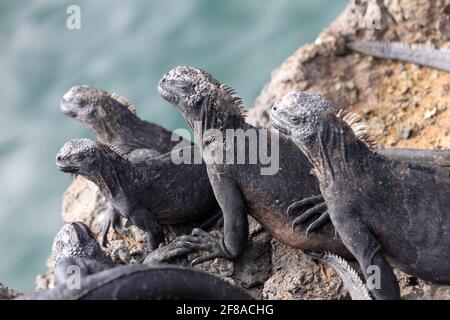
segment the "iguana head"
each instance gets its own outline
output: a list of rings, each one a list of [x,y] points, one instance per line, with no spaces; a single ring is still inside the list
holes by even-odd
[[[83,257],[107,261],[106,256],[99,245],[94,236],[86,225],[81,222],[72,222],[64,225],[55,237],[52,248],[52,257],[57,264],[62,258],[76,258]]]
[[[120,128],[115,124],[121,124],[135,117],[135,110],[131,103],[126,99],[116,94],[107,92],[88,85],[78,85],[73,87],[65,93],[60,103],[60,110],[65,114],[91,126],[91,130],[98,131],[107,125],[110,132]]]
[[[307,92],[295,92],[285,96],[271,108],[271,121],[273,126],[282,132],[291,136],[294,141],[299,144],[309,144],[317,132],[319,126],[325,113],[330,111],[334,111],[335,109],[334,105],[328,100],[319,95]]]
[[[215,128],[219,129],[223,127],[225,122],[227,128],[232,126],[231,119],[243,119],[242,110],[242,100],[236,96],[232,89],[222,84],[205,71],[197,68],[184,66],[178,66],[170,71],[161,78],[158,87],[158,91],[163,98],[170,103],[180,109],[190,126],[193,127],[195,121],[201,121],[203,129]]]
[[[89,176],[92,170],[97,164],[99,160],[99,151],[97,145],[97,143],[89,139],[74,139],[66,143],[65,143],[56,157],[56,164],[59,170],[63,172],[80,174]]]
[[[360,158],[369,153],[376,147],[374,141],[367,131],[366,125],[359,116],[339,109],[330,101],[319,95],[306,92],[295,92],[287,95],[274,105],[271,111],[271,121],[274,127],[285,133],[290,135],[293,141],[303,152],[314,166],[316,176],[321,180],[328,177],[334,178],[334,173],[348,169],[350,164],[357,160],[361,163]],[[325,173],[330,174],[325,177]]]

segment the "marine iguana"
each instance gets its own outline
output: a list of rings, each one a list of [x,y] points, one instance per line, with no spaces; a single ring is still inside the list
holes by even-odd
[[[143,120],[138,117],[135,109],[131,102],[127,99],[114,93],[109,93],[91,86],[85,85],[78,85],[73,87],[65,93],[60,103],[60,109],[63,113],[84,123],[96,136],[97,140],[103,143],[115,146],[119,150],[128,155],[129,161],[139,161],[154,157],[158,155],[168,153],[178,146],[181,137],[173,133],[158,125]],[[186,141],[187,146],[194,146]]]
[[[72,222],[64,225],[55,237],[52,248],[52,257],[55,264],[54,276],[56,285],[64,283],[68,276],[67,270],[71,266],[78,266],[81,276],[96,273],[113,267],[112,262],[105,254],[89,229],[83,222]]]
[[[345,288],[347,289],[353,301],[354,300],[373,300],[365,284],[361,279],[357,272],[349,265],[347,261],[340,257],[330,252],[319,252],[305,251],[305,254],[310,257],[314,260],[320,261],[326,264],[336,271],[342,280]]]
[[[342,119],[349,125],[350,125],[358,138],[365,141],[378,153],[391,159],[405,161],[412,163],[435,165],[446,167],[450,167],[450,150],[430,149],[393,148],[384,149],[379,147],[371,136],[364,120],[358,115],[352,112],[344,112]],[[309,197],[290,205],[287,210],[287,214],[297,216],[292,225],[293,228],[307,221],[315,215],[320,214],[320,216],[309,225],[306,230],[307,234],[316,230],[322,225],[329,221],[329,216],[326,210],[326,205],[322,195],[318,195]],[[304,212],[305,207],[310,208]]]
[[[450,49],[437,49],[429,45],[421,45],[417,44],[411,45],[400,42],[390,42],[358,41],[356,42],[350,42],[345,45],[352,50],[365,54],[374,56],[380,58],[397,60],[412,63],[445,71],[450,72]]]
[[[72,300],[85,299],[187,299],[250,299],[251,297],[239,288],[235,287],[216,277],[205,273],[178,267],[159,264],[168,258],[189,253],[189,249],[178,248],[179,243],[175,240],[171,243],[150,253],[152,264],[137,264],[112,267],[111,263],[104,254],[87,226],[80,222],[65,224],[56,237],[53,246],[53,256],[57,261],[55,272],[59,280],[55,288],[19,296],[18,299],[68,299]],[[77,288],[70,280],[69,276],[73,276],[73,272],[67,272],[69,266],[79,266],[79,284]]]
[[[345,245],[358,261],[366,279],[372,275],[367,268],[375,266],[379,269],[379,285],[371,290],[376,299],[399,299],[399,286],[388,260],[403,272],[434,283],[450,284],[450,180],[450,170],[435,166],[420,165],[391,159],[373,152],[369,144],[357,138],[351,127],[338,115],[332,103],[321,96],[305,92],[298,92],[285,97],[272,108],[271,116],[273,125],[283,132],[290,134],[293,140],[306,155],[314,166],[314,171],[319,181],[321,192],[325,199],[332,222]]]
[[[207,251],[209,255],[192,260],[192,265],[216,258],[233,259],[241,255],[246,246],[248,235],[248,227],[247,214],[251,215],[273,236],[282,242],[293,247],[315,251],[330,251],[349,257],[348,252],[335,233],[331,224],[326,225],[315,233],[313,237],[307,238],[303,227],[295,229],[291,227],[294,217],[286,214],[287,206],[305,197],[320,194],[316,178],[310,174],[312,167],[303,153],[299,151],[295,144],[288,139],[280,138],[276,132],[268,133],[267,129],[259,129],[247,123],[242,112],[242,102],[229,87],[223,85],[206,72],[196,68],[179,66],[172,70],[161,78],[158,88],[161,96],[167,101],[180,109],[189,125],[193,130],[204,158],[206,153],[220,152],[221,148],[234,150],[234,160],[239,156],[238,151],[245,155],[244,163],[207,163],[208,175],[217,200],[222,209],[224,220],[224,233],[221,241],[216,241],[201,229],[194,229],[191,236],[179,237],[189,245]],[[261,175],[261,169],[266,161],[258,154],[254,164],[250,162],[249,145],[242,151],[236,140],[227,143],[215,138],[211,129],[219,129],[225,138],[227,129],[240,129],[254,134],[260,149],[271,150],[273,156],[277,156],[279,160],[279,170],[273,175]]]
[[[110,146],[87,139],[75,139],[66,143],[61,149],[56,158],[57,167],[64,172],[78,174],[95,183],[106,200],[108,204],[107,216],[102,225],[101,241],[104,247],[107,243],[107,232],[112,225],[115,231],[120,232],[120,215],[147,233],[148,245],[151,250],[155,250],[163,240],[163,236],[161,224],[180,224],[210,217],[219,209],[215,200],[213,192],[204,171],[206,167],[199,165],[186,165],[176,166],[168,156],[148,160],[144,162],[134,163],[128,160],[126,155]],[[187,186],[193,189],[187,190]]]

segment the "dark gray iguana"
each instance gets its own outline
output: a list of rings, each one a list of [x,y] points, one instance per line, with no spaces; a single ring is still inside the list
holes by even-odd
[[[206,273],[173,266],[160,264],[168,257],[189,253],[189,251],[178,247],[179,243],[175,241],[150,253],[146,260],[152,264],[138,264],[113,267],[86,225],[80,222],[65,224],[55,238],[52,253],[56,261],[55,276],[58,280],[55,288],[19,296],[18,299],[66,299],[70,300],[87,299],[93,300],[132,299],[144,300],[155,299],[248,299],[252,298],[239,288],[235,287],[216,277]],[[71,279],[74,275],[75,269],[78,268],[79,276],[79,287]]]
[[[437,49],[429,45],[420,45],[418,44],[410,45],[400,42],[384,42],[359,41],[347,43],[347,47],[355,51],[380,58],[397,60],[434,68],[448,72],[450,72],[450,49]]]
[[[163,236],[161,224],[180,224],[210,217],[214,218],[219,209],[212,190],[202,165],[175,165],[169,155],[143,162],[135,163],[128,160],[127,156],[107,145],[87,139],[75,139],[66,143],[58,154],[56,162],[58,167],[61,171],[80,175],[96,184],[108,203],[108,211],[102,226],[102,246],[107,244],[107,231],[112,226],[117,232],[121,232],[120,216],[124,217],[146,233],[148,240],[148,245],[151,250],[156,249],[163,240]]]
[[[310,174],[312,167],[307,159],[290,140],[283,138],[271,140],[278,137],[277,132],[268,133],[268,130],[255,128],[246,122],[242,111],[242,102],[231,89],[221,84],[205,71],[191,67],[177,67],[163,76],[159,83],[159,92],[164,99],[180,109],[189,125],[193,130],[203,154],[223,150],[225,141],[217,140],[210,129],[219,129],[225,138],[227,129],[248,130],[250,135],[253,131],[256,138],[269,151],[274,142],[273,156],[279,157],[279,170],[274,175],[262,175],[261,170],[267,162],[258,154],[254,165],[249,160],[249,146],[240,151],[236,140],[226,145],[225,149],[234,148],[235,153],[242,151],[245,155],[245,164],[207,164],[208,175],[217,200],[222,210],[224,218],[224,237],[218,242],[201,230],[195,228],[191,236],[180,237],[190,246],[195,246],[210,253],[208,256],[195,259],[192,263],[195,264],[218,257],[228,259],[236,258],[245,250],[248,236],[248,226],[247,215],[250,215],[263,225],[265,229],[281,242],[296,248],[318,251],[330,251],[349,257],[348,252],[336,235],[331,224],[326,225],[311,237],[307,238],[304,227],[293,229],[291,226],[295,217],[285,214],[289,204],[320,193],[316,178]],[[197,120],[202,125],[196,125]],[[263,141],[265,135],[268,141]],[[235,159],[240,154],[234,154]]]
[[[430,149],[391,148],[384,149],[379,147],[375,141],[371,136],[367,127],[363,119],[357,114],[350,112],[346,112],[342,114],[343,121],[350,125],[358,138],[367,142],[377,153],[388,157],[394,160],[407,161],[411,163],[434,165],[445,167],[450,167],[450,150]],[[315,230],[325,223],[329,222],[329,216],[326,210],[326,206],[322,195],[312,196],[295,203],[288,207],[287,213],[291,215],[297,216],[293,223],[294,228],[301,224],[306,222],[319,213],[321,215],[310,224],[306,230],[307,234]],[[306,206],[312,206],[304,212]]]
[[[73,87],[65,93],[60,103],[60,109],[63,113],[84,123],[96,136],[97,140],[105,144],[112,145],[123,153],[128,155],[128,158],[132,161],[137,161],[142,160],[171,152],[174,148],[178,146],[180,137],[160,126],[140,119],[137,115],[134,106],[125,98],[114,93],[109,93],[91,86],[85,85],[78,85]]]
[[[440,167],[415,164],[389,159],[372,151],[366,142],[357,138],[351,127],[336,113],[337,109],[331,102],[320,96],[305,92],[298,92],[285,97],[272,108],[271,116],[273,125],[281,131],[291,135],[292,139],[307,156],[314,166],[314,171],[319,181],[322,194],[325,199],[332,222],[344,243],[358,261],[366,279],[371,275],[368,271],[368,267],[375,266],[379,269],[379,286],[371,291],[377,299],[399,299],[399,286],[388,260],[405,273],[435,283],[450,284],[450,170]]]

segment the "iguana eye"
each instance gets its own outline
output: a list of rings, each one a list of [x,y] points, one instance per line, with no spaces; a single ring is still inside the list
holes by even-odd
[[[86,157],[86,155],[84,154],[77,154],[75,157],[76,160],[79,161],[83,161]]]
[[[290,121],[295,124],[299,124],[301,120],[299,117],[295,116],[290,116]]]
[[[190,86],[186,84],[181,84],[183,85],[179,85],[178,87],[181,92],[186,95],[189,95],[194,93],[194,91],[191,86]]]
[[[211,136],[207,137],[204,141],[206,146],[210,144],[215,141],[216,137],[215,139],[215,136]]]

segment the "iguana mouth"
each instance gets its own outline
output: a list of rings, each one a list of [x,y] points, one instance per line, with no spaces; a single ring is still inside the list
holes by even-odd
[[[274,128],[275,128],[280,131],[280,132],[285,134],[290,135],[290,131],[291,130],[287,129],[287,125],[285,124],[272,112],[271,115],[271,122]]]
[[[158,91],[162,98],[168,102],[172,104],[177,104],[179,100],[178,96],[170,87],[165,84],[163,80],[161,80],[158,85]]]
[[[66,101],[62,100],[60,104],[60,108],[61,112],[68,116],[72,117],[76,117],[77,115],[77,113],[73,111],[74,107],[74,104],[71,103]]]
[[[79,168],[78,168],[74,166],[67,166],[59,164],[57,164],[58,169],[63,172],[68,173],[75,173],[79,171]]]

